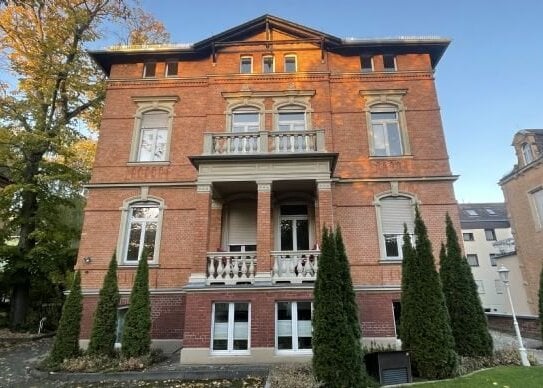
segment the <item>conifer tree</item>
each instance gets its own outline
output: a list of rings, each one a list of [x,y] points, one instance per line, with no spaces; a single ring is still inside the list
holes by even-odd
[[[413,368],[420,376],[428,378],[446,378],[452,376],[457,363],[457,356],[454,350],[454,340],[452,334],[439,276],[436,270],[431,244],[427,234],[426,227],[417,208],[415,219],[415,248],[412,247],[410,237],[405,228],[404,235],[402,284],[404,288],[402,292],[402,309],[400,334],[403,348],[410,351]]]
[[[471,269],[466,259],[462,257],[458,237],[449,214],[446,214],[446,233],[447,241],[446,248],[442,245],[440,256],[440,275],[446,303],[451,323],[451,327],[455,342],[455,349],[458,354],[464,356],[492,356],[493,345],[491,336],[488,330],[486,318],[477,291],[477,287],[472,274]]]
[[[46,361],[46,363],[52,366],[57,366],[62,363],[65,359],[73,358],[78,356],[80,351],[79,344],[80,325],[82,313],[82,304],[81,281],[80,272],[77,271],[69,294],[67,297],[62,310],[62,313],[52,349]]]
[[[121,353],[125,358],[136,357],[148,354],[150,350],[151,339],[150,335],[151,323],[151,311],[149,289],[148,281],[149,275],[147,255],[143,254],[140,260],[130,298],[129,305],[125,320],[121,346]]]
[[[102,287],[100,291],[98,304],[94,316],[94,320],[89,345],[88,352],[92,354],[111,355],[114,353],[114,347],[116,338],[117,316],[117,309],[120,298],[117,281],[117,260],[114,252],[110,262],[108,271],[104,279]]]

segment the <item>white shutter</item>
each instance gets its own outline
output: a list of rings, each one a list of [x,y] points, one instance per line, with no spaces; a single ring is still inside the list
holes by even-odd
[[[229,245],[256,245],[256,231],[257,221],[256,202],[235,202],[230,204],[229,215],[229,228],[228,232],[229,240]]]
[[[383,234],[403,234],[404,230],[404,223],[406,223],[408,228],[409,233],[413,233],[414,225],[414,217],[412,204],[410,198],[400,197],[390,197],[380,200],[380,209],[382,228]]]
[[[168,121],[168,113],[164,111],[160,111],[152,111],[144,113],[142,119],[141,128],[163,128],[167,127]]]

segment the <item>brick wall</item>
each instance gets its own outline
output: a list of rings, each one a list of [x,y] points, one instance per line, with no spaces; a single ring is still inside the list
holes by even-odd
[[[536,317],[517,316],[517,320],[522,337],[523,336],[536,339],[541,339],[541,325],[540,320]],[[487,319],[489,328],[495,330],[515,335],[512,316],[495,314],[487,314]]]

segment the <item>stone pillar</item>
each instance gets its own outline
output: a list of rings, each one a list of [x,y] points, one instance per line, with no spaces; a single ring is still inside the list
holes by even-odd
[[[270,253],[272,247],[271,244],[271,230],[272,226],[271,211],[271,181],[257,181],[258,191],[257,216],[257,266],[256,281],[267,281],[271,280],[271,271],[273,263],[272,264]]]
[[[332,198],[331,181],[327,180],[323,181],[319,180],[317,183],[317,193],[318,199],[317,203],[318,207],[316,210],[316,215],[318,219],[317,229],[317,241],[320,243],[322,229],[325,225],[329,228],[334,226],[333,207]]]
[[[193,243],[193,257],[191,273],[188,283],[205,283],[207,263],[207,254],[209,247],[209,229],[211,213],[211,184],[198,184],[195,202],[196,211],[195,214],[193,228],[194,231],[192,245]]]
[[[222,202],[218,200],[212,199],[211,202],[210,225],[209,226],[209,251],[216,251],[221,247],[222,219],[222,212],[223,206]]]

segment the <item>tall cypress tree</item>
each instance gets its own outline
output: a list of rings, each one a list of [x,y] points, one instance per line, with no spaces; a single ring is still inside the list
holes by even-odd
[[[346,388],[363,387],[362,374],[352,371],[360,371],[361,353],[356,351],[354,345],[360,347],[360,343],[354,336],[352,326],[345,315],[344,304],[341,282],[338,269],[339,263],[336,246],[336,240],[334,234],[325,227],[323,233],[317,278],[314,290],[313,345],[313,367],[316,379],[328,387]]]
[[[104,279],[102,287],[100,291],[98,304],[94,315],[94,319],[92,331],[88,349],[89,353],[94,354],[111,355],[114,351],[114,346],[116,338],[117,316],[117,309],[120,298],[117,281],[117,260],[114,252],[110,262],[108,271]]]
[[[417,208],[415,219],[415,249],[410,244],[410,238],[405,229],[403,253],[405,262],[403,266],[402,284],[405,288],[402,294],[402,310],[400,335],[404,349],[409,350],[413,366],[420,376],[428,378],[443,378],[450,377],[453,373],[457,363],[457,358],[454,348],[454,341],[439,277],[435,265],[431,243],[428,236],[426,227]]]
[[[149,275],[147,255],[142,255],[138,267],[130,298],[129,305],[125,320],[121,346],[121,352],[124,357],[138,357],[149,353],[151,341],[150,331],[151,327],[151,312],[149,288],[148,281]]]
[[[80,352],[79,343],[80,325],[82,313],[82,304],[81,281],[80,272],[77,270],[70,292],[63,306],[62,313],[52,349],[45,363],[53,366],[57,366],[62,363],[64,359],[74,358],[78,356]]]
[[[446,249],[442,245],[440,269],[440,275],[444,294],[451,322],[451,327],[455,342],[455,349],[458,354],[465,356],[491,356],[493,347],[492,338],[488,330],[486,318],[477,291],[477,287],[472,274],[471,269],[466,259],[462,257],[458,237],[449,214],[446,214],[446,234],[447,240]]]

